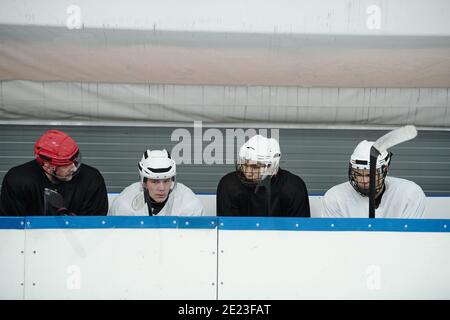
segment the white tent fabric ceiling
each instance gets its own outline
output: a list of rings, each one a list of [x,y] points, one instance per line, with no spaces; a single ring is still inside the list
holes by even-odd
[[[57,15],[65,3],[51,1],[40,7],[34,2],[22,0],[17,3],[1,3],[4,9],[0,15],[0,119],[1,123],[56,122],[66,124],[117,123],[127,125],[171,125],[199,120],[220,126],[239,123],[240,127],[265,124],[282,127],[384,127],[414,124],[422,128],[450,129],[449,97],[450,79],[450,24],[442,14],[449,5],[446,1],[433,0],[441,9],[415,1],[392,4],[383,19],[384,30],[373,33],[354,17],[365,14],[366,1],[338,2],[322,1],[307,8],[318,17],[325,14],[322,9],[326,3],[329,8],[326,19],[310,20],[305,1],[280,3],[279,15],[275,15],[270,23],[256,18],[258,12],[267,15],[276,3],[271,1],[261,8],[254,7],[254,15],[243,16],[241,25],[232,14],[220,20],[204,20],[205,16],[218,14],[212,5],[201,0],[193,1],[202,9],[190,11],[193,23],[189,24],[188,15],[170,8],[170,4],[156,1],[132,1],[135,7],[114,4],[101,15],[93,15],[99,8],[80,0],[85,18],[82,29],[68,29],[64,24],[67,14]],[[141,28],[130,28],[131,17],[146,9],[153,8]],[[232,1],[220,5],[225,15],[242,6],[252,6]],[[311,22],[307,25],[299,24],[289,12],[289,6],[298,11],[299,17]],[[104,24],[121,11],[124,18],[111,26]],[[409,20],[396,19],[392,17],[408,8]],[[421,29],[411,22],[429,21]],[[152,23],[158,14],[167,20]],[[278,27],[269,32],[271,23]],[[346,15],[350,20],[342,22]]]

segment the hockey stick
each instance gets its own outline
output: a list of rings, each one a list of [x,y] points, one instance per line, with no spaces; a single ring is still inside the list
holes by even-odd
[[[371,148],[370,153],[370,161],[369,184],[369,218],[375,218],[375,180],[376,162],[378,157],[381,153],[394,146],[417,137],[417,131],[414,125],[408,125],[391,131],[377,140],[375,142]]]
[[[44,215],[48,215],[49,203],[53,208],[57,209],[57,213],[61,215],[68,216],[75,216],[77,215],[73,213],[68,210],[65,206],[64,201],[62,195],[58,193],[58,192],[48,188],[44,188]]]
[[[49,204],[53,207],[57,209],[63,208],[65,207],[63,197],[57,192],[53,190],[48,188],[44,188],[44,206],[46,210],[49,208],[48,205]],[[47,215],[47,210],[44,214]]]

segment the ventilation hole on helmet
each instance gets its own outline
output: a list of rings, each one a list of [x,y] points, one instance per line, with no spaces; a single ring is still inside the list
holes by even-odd
[[[156,169],[148,167],[148,171],[149,170],[156,173],[160,173],[167,172],[171,170],[172,166],[165,168],[160,168]]]

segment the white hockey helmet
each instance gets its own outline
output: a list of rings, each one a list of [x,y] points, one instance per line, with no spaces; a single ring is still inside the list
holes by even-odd
[[[357,177],[363,175],[368,176],[370,168],[370,150],[374,143],[373,141],[362,140],[357,146],[354,150],[350,158],[349,168],[348,173],[350,182],[354,189],[361,194],[365,196],[369,195],[369,189],[364,189],[358,186]],[[385,150],[377,157],[376,170],[376,193],[382,190],[384,183],[385,178],[387,174],[388,168],[390,164],[392,153]],[[363,170],[368,174],[360,174],[361,170]]]
[[[267,138],[261,135],[255,135],[246,142],[240,149],[238,159],[236,165],[237,172],[239,177],[243,183],[252,185],[258,183],[264,176],[268,175],[272,176],[276,175],[279,169],[279,163],[281,156],[280,147],[278,141],[273,138]],[[248,179],[248,172],[246,176],[246,170],[248,170],[248,166],[255,166],[259,168],[259,175],[254,179]]]
[[[141,182],[143,182],[147,179],[153,179],[157,180],[168,179],[172,179],[175,183],[176,171],[176,164],[174,160],[170,158],[170,155],[165,148],[164,150],[146,150],[143,155],[141,160],[138,164],[139,171],[141,179]]]

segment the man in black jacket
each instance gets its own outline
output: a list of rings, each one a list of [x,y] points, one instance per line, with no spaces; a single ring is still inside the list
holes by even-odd
[[[81,163],[81,156],[78,146],[74,140],[65,133],[57,130],[49,130],[36,141],[34,148],[36,159],[10,169],[4,177],[1,190],[1,198],[0,215],[9,216],[76,215],[106,215],[108,210],[108,199],[104,179],[97,169]]]
[[[217,188],[217,216],[262,216],[285,217],[310,217],[310,210],[307,189],[303,179],[278,167],[281,155],[278,141],[273,138],[269,139],[257,134],[241,147],[236,165],[236,170],[222,177]]]

